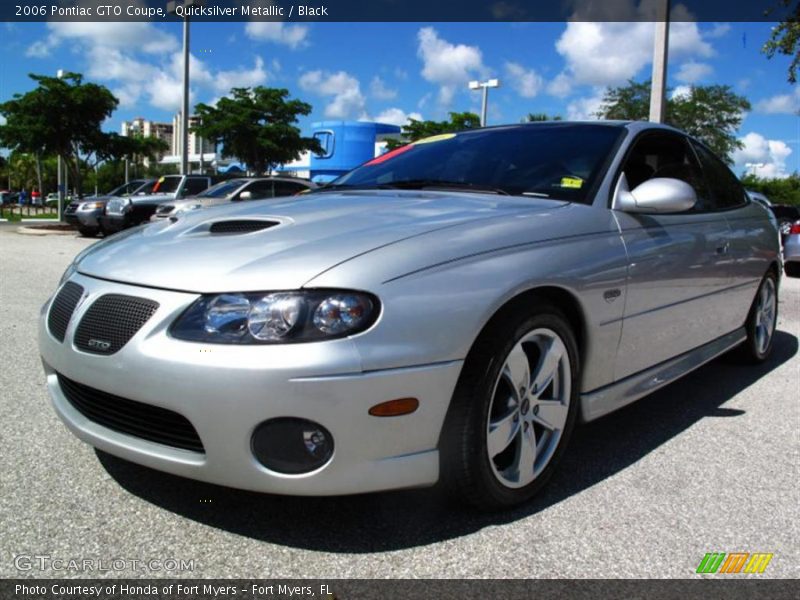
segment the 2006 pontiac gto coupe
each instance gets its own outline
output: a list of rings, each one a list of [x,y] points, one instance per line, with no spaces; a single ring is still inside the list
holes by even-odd
[[[577,419],[592,420],[642,397],[730,349],[754,363],[770,354],[776,320],[780,265],[778,237],[764,208],[751,202],[732,172],[702,144],[673,129],[643,122],[519,124],[438,136],[407,145],[364,164],[325,189],[286,201],[215,208],[132,230],[93,245],[78,256],[41,312],[39,344],[56,413],[77,436],[98,448],[131,461],[187,477],[256,491],[303,495],[345,494],[446,483],[456,494],[483,508],[508,506],[528,499],[545,484],[562,455]]]

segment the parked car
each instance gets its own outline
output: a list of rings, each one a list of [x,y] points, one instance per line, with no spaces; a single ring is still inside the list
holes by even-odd
[[[787,238],[790,230],[794,222],[800,219],[800,207],[790,205],[774,204],[764,195],[758,192],[748,190],[748,194],[753,201],[758,203],[765,207],[774,215],[779,232],[782,244],[785,244]]]
[[[16,202],[17,194],[16,192],[12,192],[7,190],[0,190],[0,204],[4,205],[8,204],[12,204]]]
[[[105,231],[100,219],[104,214],[106,205],[111,198],[126,198],[150,192],[155,183],[155,179],[136,179],[122,185],[101,196],[94,196],[70,203],[64,212],[65,221],[76,226],[80,234],[85,237],[93,237]]]
[[[195,212],[116,235],[83,251],[67,270],[39,320],[39,345],[55,412],[79,438],[111,454],[171,473],[227,486],[280,494],[313,495],[351,494],[442,483],[457,497],[484,508],[506,507],[529,499],[547,482],[562,455],[577,420],[592,421],[664,386],[723,353],[735,350],[740,359],[759,364],[770,356],[778,309],[780,250],[773,225],[762,209],[750,202],[738,179],[706,146],[674,129],[649,122],[553,122],[478,129],[421,140],[373,159],[326,187],[287,201],[242,203]],[[690,398],[675,398],[678,412]]]
[[[114,198],[107,203],[104,214],[101,218],[101,224],[106,232],[111,233],[146,222],[150,219],[159,205],[174,200],[196,195],[204,191],[219,180],[218,176],[196,175],[168,175],[158,179],[149,194],[120,198]]]
[[[255,178],[239,178],[223,181],[213,186],[196,196],[183,200],[161,204],[157,208],[150,220],[157,220],[175,216],[189,211],[232,202],[273,198],[293,195],[316,188],[316,184],[308,180],[288,177],[257,177]]]
[[[784,269],[787,276],[794,277],[800,277],[800,220],[793,223],[789,230],[783,249],[784,253],[783,257],[784,263]]]

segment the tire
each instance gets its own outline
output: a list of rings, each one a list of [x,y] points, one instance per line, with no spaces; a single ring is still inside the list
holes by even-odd
[[[100,227],[86,227],[78,226],[78,230],[81,236],[86,237],[95,237],[99,233]]]
[[[483,510],[497,510],[528,501],[546,484],[564,451],[578,415],[579,356],[574,334],[566,318],[558,309],[548,304],[539,303],[524,312],[498,318],[485,329],[467,357],[451,402],[440,442],[441,480],[451,496]],[[535,389],[536,379],[545,384]],[[549,382],[545,372],[552,372]]]
[[[747,336],[746,340],[734,350],[733,356],[738,362],[748,364],[759,364],[767,360],[772,350],[778,313],[777,279],[774,273],[770,270],[763,278],[752,304],[745,325]]]
[[[784,270],[786,275],[793,278],[800,277],[800,263],[796,262],[789,263],[784,263]]]

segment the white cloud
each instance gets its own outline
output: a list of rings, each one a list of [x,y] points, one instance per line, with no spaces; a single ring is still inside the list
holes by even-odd
[[[359,80],[344,71],[333,73],[324,72],[320,70],[305,72],[299,79],[299,85],[303,90],[323,96],[331,96],[332,100],[325,108],[325,117],[338,119],[361,118],[366,117],[365,98],[361,91]]]
[[[715,39],[723,37],[729,33],[731,29],[731,25],[728,23],[717,23],[709,30],[704,32],[706,37]]]
[[[696,62],[693,59],[682,64],[675,76],[676,79],[684,83],[694,84],[708,78],[713,72],[713,68],[706,63]]]
[[[40,43],[54,49],[65,40],[86,59],[85,72],[88,78],[107,83],[123,108],[131,108],[140,105],[143,99],[156,108],[171,111],[179,111],[182,95],[183,57],[176,37],[165,33],[146,22],[114,23],[57,22],[48,24],[52,34]],[[217,96],[228,93],[232,87],[251,87],[265,83],[270,75],[262,58],[257,56],[252,66],[216,71],[192,53],[190,57],[190,75],[191,79],[190,102],[193,106],[204,90]]]
[[[58,47],[64,43],[79,42],[89,43],[92,47],[100,47],[108,49],[133,49],[150,54],[159,54],[173,51],[179,46],[175,37],[147,22],[47,22],[48,33],[45,39],[34,42],[26,52],[27,56],[41,58],[49,55]]]
[[[793,94],[781,94],[758,101],[755,105],[755,111],[768,114],[797,114],[800,110],[800,88],[796,88]]]
[[[770,178],[787,176],[786,160],[793,150],[782,140],[770,140],[755,132],[751,132],[739,139],[744,145],[742,149],[734,151],[733,157],[737,172],[747,171],[751,173],[755,171],[756,176]],[[748,163],[752,167],[746,167]]]
[[[417,55],[423,62],[423,67],[421,73],[424,79],[439,86],[439,100],[441,104],[446,106],[451,104],[455,93],[459,88],[464,87],[472,79],[485,73],[486,69],[483,64],[481,50],[476,46],[470,46],[463,44],[455,45],[439,37],[438,32],[432,27],[424,27],[419,30]]]
[[[383,80],[378,76],[374,76],[370,84],[370,94],[375,98],[379,100],[391,100],[397,97],[398,91],[395,89],[389,88]]]
[[[281,22],[255,21],[246,23],[245,32],[248,37],[256,41],[267,41],[285,45],[293,49],[301,48],[308,45],[308,36],[309,30],[308,26],[302,25],[287,25]]]
[[[601,107],[603,102],[604,92],[603,88],[595,88],[593,95],[587,97],[574,100],[567,105],[567,120],[599,120],[597,114]]]
[[[6,122],[6,118],[2,115],[0,115],[0,125],[5,125],[7,121]]]
[[[241,87],[255,87],[264,84],[267,80],[269,75],[265,68],[263,59],[257,55],[254,66],[250,69],[242,68],[225,71],[219,71],[213,78],[214,86],[219,93],[228,94],[232,88]]]
[[[566,61],[566,74],[577,84],[600,85],[619,85],[636,76],[652,59],[654,32],[654,23],[641,21],[620,22],[593,22],[585,15],[576,13],[556,43],[556,48]],[[696,22],[684,21],[673,21],[670,26],[669,43],[671,60],[693,57],[707,58],[714,55],[714,50],[704,38]],[[631,19],[640,19],[654,13],[656,0],[643,0],[639,7],[634,8],[631,0],[622,0],[614,5],[617,16],[621,5],[629,11]],[[603,12],[602,6],[591,2],[590,9]]]
[[[687,99],[692,96],[692,87],[689,85],[679,85],[674,88],[671,93],[670,96],[671,99],[676,99],[680,98]]]
[[[548,94],[558,97],[563,98],[569,95],[572,90],[572,82],[570,76],[563,72],[557,75],[547,86],[547,90]]]
[[[420,113],[416,112],[407,113],[401,109],[393,107],[383,111],[370,120],[381,123],[384,123],[402,126],[408,123],[410,119],[414,119],[420,121],[424,119]]]
[[[527,69],[518,63],[512,62],[506,62],[505,69],[508,78],[513,89],[517,91],[519,95],[525,98],[534,98],[542,88],[544,84],[543,78],[533,69]]]

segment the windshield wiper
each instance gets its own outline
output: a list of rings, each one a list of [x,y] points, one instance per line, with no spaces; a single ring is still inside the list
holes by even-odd
[[[408,180],[396,181],[380,185],[379,187],[389,189],[414,189],[437,188],[451,189],[471,191],[482,193],[491,193],[503,195],[512,195],[504,189],[475,183],[430,179],[418,179],[416,180]]]

